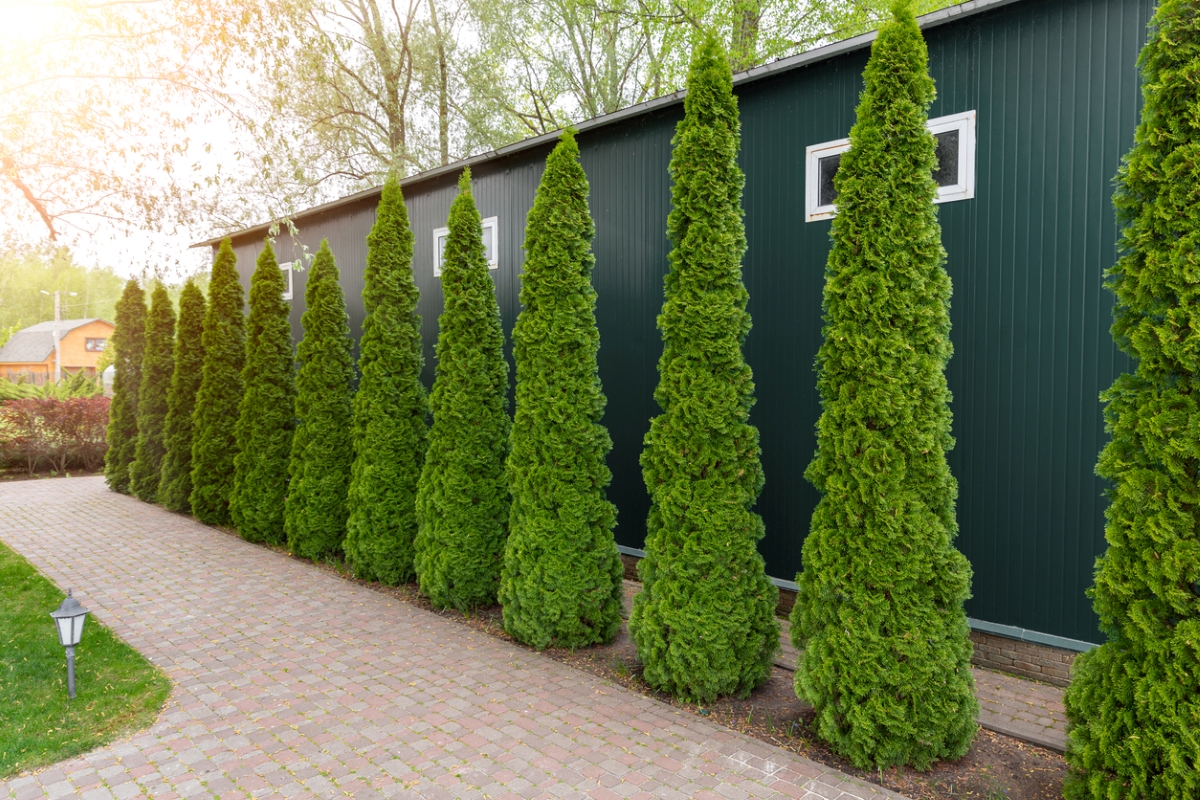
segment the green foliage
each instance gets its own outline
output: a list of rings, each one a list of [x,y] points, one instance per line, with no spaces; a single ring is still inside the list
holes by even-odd
[[[174,367],[167,398],[167,413],[164,425],[164,452],[158,494],[159,503],[172,510],[185,513],[191,513],[191,473],[193,434],[193,412],[201,381],[204,357],[203,330],[206,308],[205,297],[192,279],[184,284],[179,301],[179,317],[173,353]]]
[[[284,543],[284,504],[287,493],[287,471],[295,422],[295,371],[288,302],[283,299],[287,281],[277,262],[271,243],[267,239],[251,278],[246,340],[246,359],[242,374],[244,389],[235,434],[237,449],[234,461],[234,479],[230,500],[230,515],[241,536],[252,542]]]
[[[636,597],[629,625],[650,685],[702,704],[729,693],[744,696],[768,678],[779,645],[779,627],[774,615],[778,591],[767,578],[757,544],[764,534],[762,519],[751,510],[764,482],[757,429],[748,423],[754,388],[751,369],[744,361],[742,345],[751,325],[740,267],[746,244],[740,203],[744,178],[737,164],[740,125],[728,59],[717,40],[709,36],[697,50],[690,67],[684,117],[676,128],[670,172],[673,183],[668,233],[673,244],[663,306],[657,322],[664,342],[655,397],[663,413],[652,420],[640,462],[652,505],[647,524],[646,557],[638,564],[644,590]]]
[[[413,237],[398,180],[392,175],[384,185],[373,230],[369,234],[363,298],[366,313],[360,343],[360,384],[354,399],[353,441],[355,457],[348,497],[349,517],[344,548],[349,563],[358,577],[394,585],[413,579],[413,545],[417,530],[415,502],[417,484],[424,460],[427,432],[428,398],[419,377],[423,367],[420,320],[416,310],[420,295],[412,274]]]
[[[907,764],[926,770],[935,759],[956,758],[967,752],[976,730],[970,643],[963,603],[969,595],[970,564],[954,547],[956,485],[945,456],[952,447],[950,401],[944,371],[951,355],[949,307],[951,292],[934,204],[935,139],[926,128],[927,110],[935,95],[922,34],[908,6],[898,2],[872,48],[851,141],[835,180],[839,191],[824,293],[824,342],[816,358],[823,411],[818,424],[818,450],[805,475],[821,493],[804,546],[799,595],[792,616],[793,642],[804,650],[796,672],[796,692],[815,706],[817,734],[860,768]]]
[[[243,391],[242,374],[245,358],[244,301],[231,242],[227,237],[221,244],[213,266],[209,300],[202,334],[203,358],[200,383],[193,413],[193,429],[190,504],[195,517],[206,524],[227,525],[231,523],[229,500],[232,492],[236,446],[235,430]]]
[[[152,293],[151,304],[146,322],[145,344],[138,404],[138,435],[134,461],[130,468],[130,491],[146,502],[155,502],[160,481],[163,455],[165,451],[164,426],[168,408],[167,397],[174,369],[173,349],[175,330],[175,313],[166,288],[159,282]]]
[[[1200,798],[1200,524],[1200,493],[1197,489],[1200,460],[1200,316],[1196,287],[1200,266],[1200,18],[1195,1],[1162,0],[1152,21],[1149,40],[1140,56],[1144,105],[1134,144],[1119,171],[1114,201],[1122,228],[1121,255],[1106,277],[1116,299],[1112,332],[1117,345],[1136,360],[1135,373],[1121,375],[1104,395],[1106,426],[1112,438],[1099,457],[1097,472],[1111,482],[1106,530],[1107,550],[1098,562],[1092,598],[1108,642],[1077,659],[1065,702],[1069,722],[1067,759],[1071,772],[1063,787],[1067,798]]]
[[[596,293],[591,284],[593,224],[587,202],[589,187],[573,132],[568,129],[550,155],[527,223],[520,299],[523,307],[513,332],[516,367],[516,405],[507,468],[512,501],[499,595],[506,630],[519,640],[540,649],[550,646],[575,648],[612,641],[621,622],[623,566],[614,543],[615,509],[604,494],[612,476],[604,461],[612,445],[606,428],[600,424],[605,405],[596,364],[599,340],[594,313]]]
[[[63,652],[46,613],[60,604],[65,595],[27,561],[0,542],[0,674],[5,677],[0,683],[0,780],[78,755],[152,724],[172,688],[168,677],[91,615],[86,622],[77,663],[77,698],[68,700]]]
[[[348,520],[347,497],[353,459],[352,426],[352,384],[354,367],[347,312],[336,263],[327,241],[323,241],[309,272],[305,295],[306,309],[302,318],[304,336],[298,348],[300,367],[296,382],[296,428],[289,466],[289,484],[285,512],[285,526],[288,546],[294,554],[317,561],[340,554]]]
[[[115,349],[116,355],[112,402],[110,406],[110,420],[107,433],[108,448],[105,460],[105,479],[110,489],[123,493],[129,493],[129,469],[135,457],[138,434],[137,408],[145,343],[145,325],[147,312],[144,293],[136,280],[130,279],[126,284],[121,299],[117,302],[115,327],[109,346]]]
[[[53,291],[61,291],[61,310],[63,319],[101,318],[111,322],[115,321],[115,304],[121,296],[126,280],[107,267],[86,267],[75,263],[68,247],[41,246],[4,248],[0,243],[0,330],[0,347],[7,341],[6,331],[15,332],[31,325],[53,319]]]
[[[508,367],[503,355],[503,335],[498,307],[483,248],[480,217],[474,204],[468,168],[459,179],[459,193],[451,205],[441,279],[445,308],[439,319],[436,378],[430,399],[433,421],[426,458],[418,485],[416,506],[419,529],[415,545],[415,566],[421,590],[436,606],[466,609],[496,602],[509,512],[509,495],[504,470],[510,424],[507,412]]]
[[[40,386],[19,381],[14,382],[0,377],[0,401],[33,398],[45,398],[62,400],[78,397],[93,397],[102,395],[101,376],[91,377],[81,370],[58,382],[48,381]]]

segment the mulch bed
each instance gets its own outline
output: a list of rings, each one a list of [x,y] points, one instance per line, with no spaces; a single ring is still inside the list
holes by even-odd
[[[553,647],[541,652],[544,656],[592,674],[686,712],[691,713],[858,778],[918,800],[1058,800],[1067,768],[1063,757],[1058,753],[981,728],[968,754],[956,762],[939,763],[926,773],[907,768],[862,771],[830,751],[813,733],[814,711],[795,696],[792,672],[775,666],[771,678],[746,699],[725,698],[705,708],[682,702],[649,686],[641,677],[641,666],[625,623],[612,644],[573,651]],[[501,609],[499,605],[475,610],[469,617],[455,610],[436,609],[418,592],[416,584],[391,587],[356,579],[340,563],[322,563],[315,566],[336,576],[525,648],[503,630]],[[262,545],[293,558],[285,548]],[[236,537],[235,530],[217,529]]]

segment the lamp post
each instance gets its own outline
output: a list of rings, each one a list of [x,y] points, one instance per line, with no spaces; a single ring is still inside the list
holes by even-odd
[[[75,693],[74,648],[79,643],[86,616],[88,612],[72,595],[68,588],[68,595],[57,610],[50,613],[56,624],[60,642],[66,648],[66,654],[68,677],[68,691],[69,699],[74,699]]]

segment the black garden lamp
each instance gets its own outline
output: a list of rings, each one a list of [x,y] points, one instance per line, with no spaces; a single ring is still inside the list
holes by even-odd
[[[75,698],[74,648],[80,641],[85,620],[88,612],[71,594],[70,588],[68,594],[58,609],[50,613],[56,624],[60,641],[66,650],[68,678],[68,693],[70,700]]]

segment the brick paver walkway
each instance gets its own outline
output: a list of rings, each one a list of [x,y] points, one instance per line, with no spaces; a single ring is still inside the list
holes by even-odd
[[[149,731],[31,775],[0,782],[0,797],[24,798],[77,796],[87,800],[135,797],[450,797],[740,798],[777,796],[874,800],[897,796],[761,742],[745,737],[543,657],[136,500],[107,492],[100,477],[0,484],[0,538],[77,596],[102,622],[168,672],[175,686],[160,719]],[[86,633],[77,658],[87,659]]]

